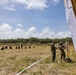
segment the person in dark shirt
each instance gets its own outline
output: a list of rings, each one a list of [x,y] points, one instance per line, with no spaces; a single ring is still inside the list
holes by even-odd
[[[23,49],[23,44],[21,44],[21,49]]]
[[[52,62],[54,62],[56,57],[56,50],[57,48],[55,46],[55,42],[54,40],[51,44],[51,48],[52,58]]]
[[[62,60],[65,61],[65,57],[66,57],[64,49],[66,48],[62,42],[60,42],[60,47],[59,48],[61,52],[61,57],[60,58],[62,62]]]

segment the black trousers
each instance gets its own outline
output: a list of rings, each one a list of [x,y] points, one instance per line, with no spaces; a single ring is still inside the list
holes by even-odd
[[[52,62],[54,62],[56,57],[56,51],[52,51]]]

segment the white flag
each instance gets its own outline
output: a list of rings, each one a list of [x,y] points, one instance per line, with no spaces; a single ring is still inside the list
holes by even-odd
[[[66,17],[68,24],[69,25],[72,36],[73,41],[75,49],[76,52],[76,0],[64,0],[65,7],[66,13]]]

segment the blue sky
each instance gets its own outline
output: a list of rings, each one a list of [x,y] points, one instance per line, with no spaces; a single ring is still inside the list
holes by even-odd
[[[0,39],[15,38],[27,38],[31,37],[46,38],[62,38],[69,37],[71,35],[69,30],[69,26],[68,26],[66,21],[65,10],[63,0],[9,0],[11,1],[7,0],[0,0]]]

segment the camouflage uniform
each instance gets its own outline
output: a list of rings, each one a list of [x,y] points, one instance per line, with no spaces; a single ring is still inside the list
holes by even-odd
[[[54,44],[54,43],[51,44],[51,48],[52,58],[52,62],[54,62],[56,57],[56,48]]]
[[[64,60],[65,62],[65,57],[66,57],[64,49],[65,49],[65,47],[61,42],[60,46],[61,54],[61,59],[60,57],[61,61]]]

